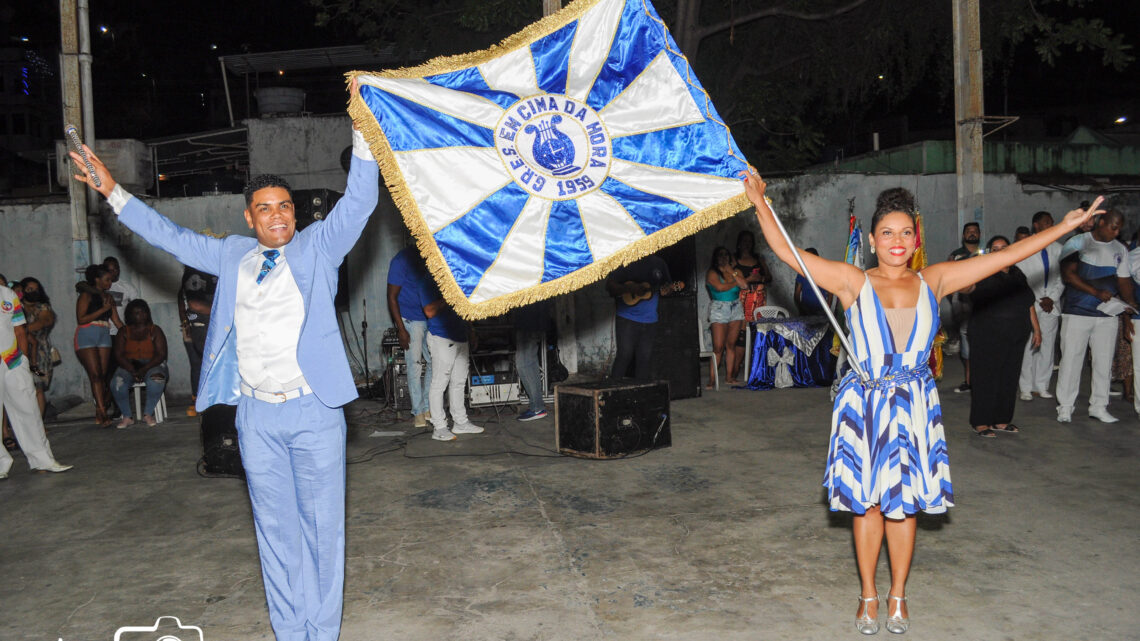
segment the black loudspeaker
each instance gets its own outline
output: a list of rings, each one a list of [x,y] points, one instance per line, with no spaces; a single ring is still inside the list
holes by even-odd
[[[555,423],[557,447],[561,453],[577,457],[599,459],[620,458],[655,448],[671,446],[669,403],[669,383],[662,381],[639,382],[624,380],[608,380],[555,386]]]
[[[659,298],[658,315],[652,361],[653,377],[669,381],[670,399],[679,399],[697,397],[701,395],[699,332],[700,328],[697,313],[697,291],[704,281],[697,278],[695,250],[695,238],[690,236],[657,253],[668,265],[672,280],[685,282],[685,286],[681,291]]]
[[[303,229],[311,223],[325,219],[333,207],[343,194],[329,189],[292,190],[295,212],[297,230]],[[334,301],[334,307],[338,310],[348,309],[348,284],[347,263],[341,263],[338,274],[338,286]]]
[[[324,219],[343,194],[327,189],[308,189],[306,190],[296,190],[292,192],[298,229],[302,229],[310,223]]]
[[[203,448],[203,456],[199,463],[199,472],[205,475],[224,475],[244,478],[244,469],[241,461],[236,424],[236,406],[219,404],[212,406],[200,413],[201,436]]]

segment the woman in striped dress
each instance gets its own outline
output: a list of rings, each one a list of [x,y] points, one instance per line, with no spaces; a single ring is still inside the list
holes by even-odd
[[[905,589],[915,545],[916,512],[942,513],[954,503],[938,392],[927,364],[933,339],[938,329],[938,302],[943,298],[1038,252],[1095,214],[1103,199],[1098,198],[1088,210],[1071,210],[1061,223],[1009,246],[1006,250],[958,261],[934,264],[917,273],[907,267],[915,248],[915,206],[910,192],[894,188],[879,195],[870,228],[870,251],[878,257],[878,266],[865,271],[843,262],[827,260],[801,251],[801,258],[819,287],[837,295],[845,312],[855,359],[870,380],[862,381],[852,372],[844,377],[834,404],[825,482],[831,511],[853,511],[853,535],[862,590],[855,625],[865,635],[879,631],[875,570],[885,536],[888,546],[891,576],[886,627],[893,633],[904,633],[909,625]],[[745,176],[745,191],[756,208],[761,229],[775,254],[793,269],[800,270],[764,199],[765,183],[754,171]]]

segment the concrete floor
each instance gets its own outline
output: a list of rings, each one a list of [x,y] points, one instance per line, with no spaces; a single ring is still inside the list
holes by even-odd
[[[526,424],[484,413],[488,433],[441,444],[420,433],[409,438],[369,437],[375,430],[412,429],[370,401],[350,407],[346,589],[342,640],[631,640],[856,639],[853,618],[859,591],[848,517],[828,513],[820,487],[830,408],[826,389],[757,392],[726,390],[673,404],[673,447],[622,461],[594,461],[552,456],[554,417]],[[178,417],[155,429],[100,430],[78,421],[49,426],[56,457],[77,467],[66,474],[30,474],[22,457],[0,487],[0,640],[109,640],[121,625],[148,625],[164,614],[203,628],[207,640],[271,639],[245,485],[240,480],[199,478],[194,467],[200,452],[197,420]],[[922,517],[909,590],[913,639],[1123,639],[1140,637],[1136,600],[1140,592],[1137,418],[1119,399],[1110,407],[1123,421],[1107,426],[1078,413],[1071,425],[1057,424],[1051,401],[1019,403],[1017,420],[1024,433],[985,440],[972,436],[967,425],[969,396],[948,391],[961,380],[955,361],[950,363],[943,398],[958,506],[945,518]],[[889,587],[884,553],[878,583],[882,595]]]

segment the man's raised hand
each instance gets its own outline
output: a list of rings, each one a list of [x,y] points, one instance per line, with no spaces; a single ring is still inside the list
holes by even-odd
[[[89,174],[81,156],[75,151],[70,151],[69,155],[73,161],[79,173],[73,175],[74,179],[84,183],[97,191],[105,197],[109,196],[117,183],[111,176],[106,167],[88,146],[84,143],[83,147],[100,180],[100,186],[96,187],[93,180]]]

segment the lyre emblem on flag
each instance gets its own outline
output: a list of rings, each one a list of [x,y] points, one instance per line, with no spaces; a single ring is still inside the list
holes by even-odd
[[[648,0],[578,0],[486,51],[435,59],[414,68],[373,73],[357,71],[348,75],[359,82],[359,98],[354,98],[348,110],[372,147],[389,189],[445,297],[461,316],[474,319],[500,314],[513,307],[574,290],[602,278],[613,269],[653,252],[749,207],[739,175],[748,167],[724,122]]]

